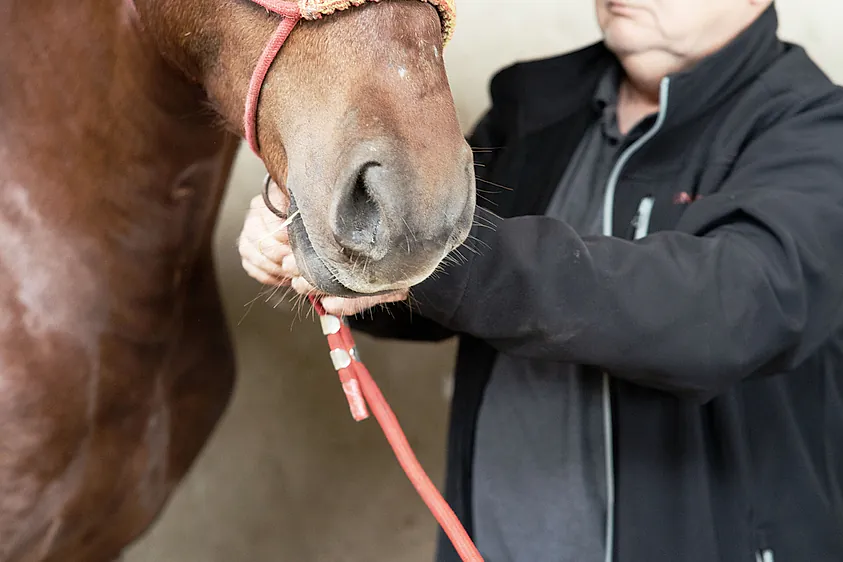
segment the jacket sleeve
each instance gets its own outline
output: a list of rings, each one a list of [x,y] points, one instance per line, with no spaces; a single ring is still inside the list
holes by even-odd
[[[840,329],[843,300],[843,102],[837,93],[819,103],[807,104],[756,138],[743,151],[719,193],[690,204],[676,230],[656,233],[634,242],[611,237],[580,237],[564,222],[536,215],[496,220],[496,230],[482,229],[472,234],[482,239],[481,252],[463,266],[447,268],[448,275],[422,283],[415,291],[420,313],[449,329],[482,338],[500,351],[518,356],[599,366],[614,376],[704,401],[742,378],[793,369]]]

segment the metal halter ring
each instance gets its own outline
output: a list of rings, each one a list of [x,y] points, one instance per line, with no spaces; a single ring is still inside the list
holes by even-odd
[[[269,190],[270,184],[272,180],[271,175],[267,173],[264,180],[262,194],[263,199],[264,203],[269,210],[274,214],[285,221],[288,218],[286,214],[277,209],[271,202],[269,196]]]

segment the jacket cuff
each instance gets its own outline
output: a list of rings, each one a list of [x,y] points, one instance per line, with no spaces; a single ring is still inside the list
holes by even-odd
[[[443,269],[413,288],[411,305],[421,315],[452,331],[460,331],[459,313],[475,271],[482,260],[489,259],[490,248],[494,247],[498,229],[503,225],[504,219],[488,212],[483,224],[476,223],[467,242],[457,250],[465,259],[451,261],[448,265],[443,265]]]
[[[471,257],[467,262],[459,264],[451,264],[445,267],[443,271],[437,272],[427,279],[412,289],[411,307],[416,309],[419,314],[450,330],[458,330],[454,323],[454,318],[462,302],[470,278],[475,256],[472,252]]]

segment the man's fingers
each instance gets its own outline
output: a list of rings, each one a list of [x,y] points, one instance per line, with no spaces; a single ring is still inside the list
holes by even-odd
[[[284,256],[293,252],[287,241],[286,235],[281,237],[281,231],[275,232],[268,228],[263,220],[259,217],[252,214],[246,217],[243,227],[241,231],[240,242],[248,242],[257,247],[259,252],[272,261],[280,264]],[[286,228],[282,230],[286,233]]]
[[[280,266],[286,256],[292,256],[292,248],[287,244],[279,241],[272,237],[268,237],[265,235],[261,238],[255,239],[252,244],[262,256]]]
[[[357,314],[375,306],[382,304],[401,301],[407,299],[407,291],[401,291],[378,296],[354,298],[330,297],[323,298],[321,302],[326,311],[331,314],[343,316],[349,316]]]
[[[282,227],[285,223],[286,219],[278,216],[274,213],[266,206],[262,196],[258,195],[253,198],[250,202],[250,208],[247,214],[246,222],[252,221],[256,221],[258,228],[254,228],[254,233],[263,232],[262,236],[268,239],[272,238],[283,244],[289,244],[289,238],[286,226]],[[279,211],[285,212],[288,206],[287,204],[280,205],[271,197],[270,199]],[[245,224],[243,229],[246,230]]]
[[[292,288],[298,293],[302,295],[318,294],[318,291],[313,287],[301,276],[297,276],[292,279]]]
[[[285,276],[281,264],[274,261],[262,254],[256,245],[246,237],[242,237],[239,244],[239,253],[243,262],[249,262],[252,266],[265,272],[266,274],[280,278]]]
[[[261,228],[264,237],[268,239],[273,239],[285,245],[289,244],[289,235],[287,226],[285,226],[286,220],[277,216],[265,207],[259,213],[256,218],[260,220]]]
[[[246,273],[261,284],[275,286],[286,286],[290,284],[290,280],[287,278],[275,276],[257,267],[247,260],[243,260],[241,264]]]
[[[284,256],[281,262],[280,266],[280,270],[281,274],[287,277],[292,278],[300,277],[301,273],[298,268],[295,256],[291,253]]]

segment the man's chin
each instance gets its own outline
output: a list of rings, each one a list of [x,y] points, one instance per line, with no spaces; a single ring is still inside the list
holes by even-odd
[[[607,47],[618,57],[624,57],[644,54],[658,50],[652,36],[653,32],[648,30],[638,22],[629,19],[617,18],[610,23],[603,32],[603,39]]]

